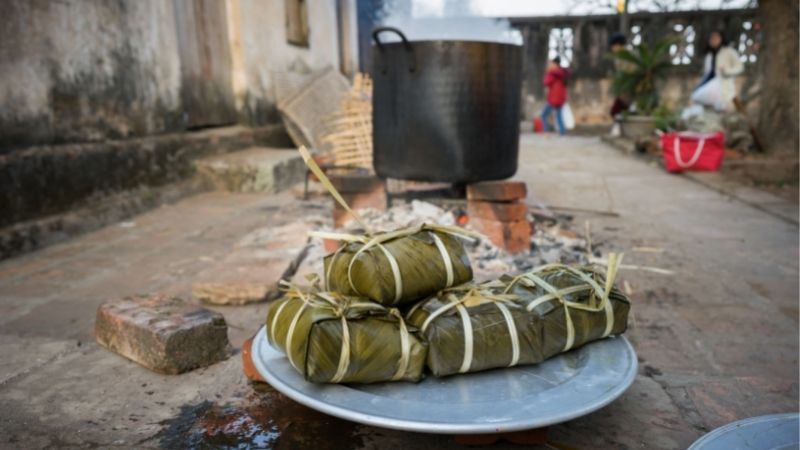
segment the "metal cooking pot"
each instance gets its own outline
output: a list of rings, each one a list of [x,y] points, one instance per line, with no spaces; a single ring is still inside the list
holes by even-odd
[[[483,42],[442,40],[409,42],[399,29],[381,26],[372,32],[375,41],[373,109],[374,168],[380,177],[433,182],[466,183],[508,178],[517,171],[520,111],[522,47],[517,45]],[[384,32],[396,33],[402,41],[394,43],[380,42],[379,35]]]

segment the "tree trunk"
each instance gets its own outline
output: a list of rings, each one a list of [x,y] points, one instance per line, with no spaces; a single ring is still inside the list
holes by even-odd
[[[771,153],[797,153],[800,144],[798,136],[798,122],[800,118],[798,114],[798,11],[798,0],[759,0],[759,6],[764,35],[763,46],[759,54],[762,73],[761,86],[760,111],[757,126],[757,130],[765,150]]]

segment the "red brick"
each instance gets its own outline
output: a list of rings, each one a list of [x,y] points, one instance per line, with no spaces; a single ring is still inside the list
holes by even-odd
[[[381,184],[372,191],[355,194],[342,194],[342,196],[349,205],[351,209],[356,210],[360,209],[371,208],[383,211],[386,209],[386,203],[387,199],[386,194],[385,187]],[[337,203],[334,203],[333,216],[335,228],[339,228],[343,226],[352,219],[352,215]]]
[[[157,296],[130,298],[106,302],[98,307],[95,325],[95,337],[99,344],[154,371],[169,374],[178,374],[197,368],[207,366],[227,358],[229,346],[226,323],[222,315],[174,297]]]
[[[540,444],[546,444],[548,441],[547,434],[548,428],[539,428],[535,429],[512,432],[502,434],[503,439],[515,444],[529,445]]]
[[[546,444],[548,442],[547,435],[548,428],[539,428],[537,429],[525,430],[521,431],[504,433],[488,434],[456,435],[454,439],[457,444],[468,446],[487,446],[492,445],[501,440],[504,440],[515,444],[526,445]]]
[[[526,220],[513,221],[507,222],[478,218],[470,219],[470,223],[475,230],[487,236],[492,243],[512,253],[516,253],[529,250],[530,246],[530,238],[532,231],[532,225]]]
[[[478,201],[469,201],[467,205],[468,215],[471,217],[501,221],[510,221],[525,220],[528,212],[528,205],[522,202],[500,202]]]
[[[467,196],[468,200],[510,201],[524,199],[527,195],[527,187],[525,183],[520,181],[491,181],[489,182],[484,182],[467,185]]]
[[[243,372],[248,379],[255,382],[266,382],[256,368],[252,360],[252,344],[255,336],[253,336],[243,343],[241,355],[242,355]]]
[[[339,249],[342,243],[340,240],[335,239],[323,238],[323,248],[326,253],[332,253]]]
[[[498,434],[470,434],[468,435],[455,435],[454,438],[455,442],[459,445],[466,446],[487,446],[492,445],[498,442],[500,438]]]

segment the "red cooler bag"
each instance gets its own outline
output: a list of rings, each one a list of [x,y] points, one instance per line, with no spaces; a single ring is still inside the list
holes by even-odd
[[[683,132],[669,132],[661,135],[661,142],[665,166],[668,172],[680,172],[688,170],[695,171],[717,171],[721,166],[724,156],[724,146],[725,138],[723,132],[707,133]]]

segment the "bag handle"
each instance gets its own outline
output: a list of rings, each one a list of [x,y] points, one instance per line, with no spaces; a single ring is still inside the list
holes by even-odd
[[[698,144],[693,155],[688,162],[684,162],[681,156],[680,147],[680,142],[679,137],[680,136],[676,135],[673,142],[673,151],[675,158],[676,163],[683,169],[688,169],[696,163],[700,156],[702,152],[706,139],[705,137],[700,139]]]

